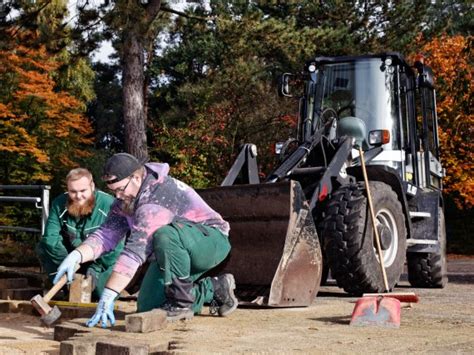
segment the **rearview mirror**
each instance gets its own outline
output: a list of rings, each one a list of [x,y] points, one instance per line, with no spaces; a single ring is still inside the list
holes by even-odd
[[[289,81],[290,83],[290,78],[295,75],[289,73],[285,73],[280,76],[279,81],[279,96],[286,97],[293,97],[293,96],[290,92],[290,86]]]

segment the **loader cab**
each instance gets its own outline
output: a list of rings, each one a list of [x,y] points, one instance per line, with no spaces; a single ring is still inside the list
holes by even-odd
[[[383,145],[383,153],[378,156],[377,163],[387,165],[401,173],[403,156],[401,149],[401,123],[399,118],[397,94],[397,75],[398,57],[388,56],[376,56],[324,58],[317,58],[314,62],[318,70],[317,95],[321,100],[315,100],[314,130],[327,123],[328,119],[336,118],[336,130],[337,136],[350,135],[356,137],[359,143],[367,152],[371,147],[369,140],[370,132],[383,130],[388,131],[390,139]]]
[[[306,89],[301,103],[300,122],[300,139],[311,136],[324,125],[330,126],[329,137],[339,137],[346,135],[354,136],[366,152],[378,145],[382,147],[382,151],[368,164],[387,166],[394,170],[402,180],[413,186],[441,189],[442,170],[439,161],[435,92],[433,86],[433,76],[430,68],[417,61],[414,71],[399,53],[382,53],[384,54],[350,57],[318,57],[306,64]],[[386,137],[383,141],[373,140],[377,135]]]

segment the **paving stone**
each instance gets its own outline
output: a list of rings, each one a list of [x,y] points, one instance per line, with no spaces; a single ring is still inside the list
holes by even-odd
[[[151,332],[165,328],[167,323],[166,318],[166,312],[162,310],[156,309],[151,311],[131,314],[125,316],[125,323],[126,332],[142,333],[146,333]]]
[[[41,294],[43,290],[39,288],[19,288],[15,289],[12,288],[8,289],[2,289],[1,292],[1,297],[2,299],[11,300],[29,300],[33,297],[38,294]]]
[[[57,341],[61,342],[80,334],[90,333],[91,332],[87,327],[78,325],[79,324],[67,323],[61,323],[63,324],[56,325],[54,328],[54,340]]]
[[[69,340],[60,342],[60,355],[96,355],[96,347],[97,341],[101,340],[105,340],[107,339],[102,339],[98,337],[80,337],[74,338],[74,337]]]
[[[113,339],[108,340],[100,341],[96,342],[96,354],[99,355],[149,355],[149,345],[141,343],[137,343],[134,339],[119,339],[121,340]]]
[[[10,311],[10,312],[14,313],[18,312],[23,314],[40,316],[39,314],[32,304],[28,301],[29,302],[21,302],[11,306]]]
[[[0,266],[0,278],[4,279],[9,278],[25,278],[28,280],[28,284],[33,287],[44,287],[44,283],[47,279],[47,275],[43,273],[19,270],[15,268]]]
[[[170,342],[162,340],[161,341],[150,344],[149,345],[149,354],[160,354],[175,353],[168,350],[170,350]]]
[[[9,313],[10,311],[10,304],[7,302],[0,302],[0,313]]]
[[[86,307],[64,306],[58,306],[61,312],[61,320],[68,320],[78,318],[84,318],[88,319],[92,317],[96,311],[96,307]],[[121,320],[125,318],[126,313],[117,309],[114,313],[117,320],[121,319]]]
[[[0,281],[0,289],[13,289],[24,288],[28,287],[28,280],[25,278],[1,278]]]
[[[96,354],[105,355],[131,355],[154,354],[163,354],[169,351],[169,341],[155,341],[147,339],[139,339],[127,337],[116,337],[96,341]]]
[[[29,301],[6,300],[0,300],[0,312],[5,313],[23,313],[29,315],[39,315],[34,309],[32,305]]]
[[[62,319],[86,318],[88,318],[92,317],[96,310],[96,308],[87,308],[63,306],[59,306],[58,308],[59,308],[62,314]]]

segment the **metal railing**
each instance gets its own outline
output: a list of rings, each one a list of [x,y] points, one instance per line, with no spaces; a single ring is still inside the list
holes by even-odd
[[[41,210],[42,213],[41,218],[41,228],[35,228],[19,226],[0,226],[0,231],[9,231],[28,232],[44,234],[45,227],[49,212],[50,192],[50,185],[0,185],[0,191],[10,190],[23,190],[40,191],[39,196],[6,196],[4,195],[0,196],[0,203],[9,202],[21,202],[34,203],[36,208]]]

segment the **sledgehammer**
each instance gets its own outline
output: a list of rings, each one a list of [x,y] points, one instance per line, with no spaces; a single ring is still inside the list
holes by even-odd
[[[67,276],[65,273],[60,279],[46,294],[47,295],[41,296],[40,294],[36,295],[30,300],[34,308],[40,313],[41,317],[41,321],[47,326],[52,325],[61,316],[61,312],[57,306],[51,307],[48,303],[55,294],[66,284],[67,280]]]

